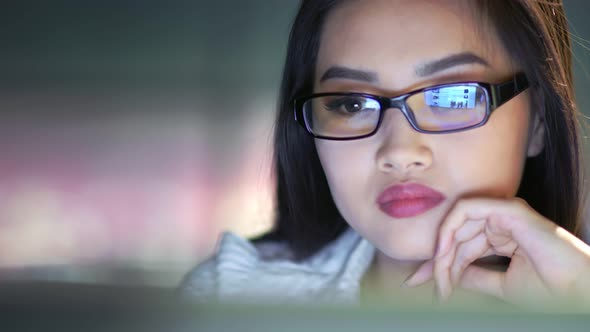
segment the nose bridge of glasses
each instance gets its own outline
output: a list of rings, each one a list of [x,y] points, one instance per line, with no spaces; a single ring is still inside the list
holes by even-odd
[[[412,127],[417,130],[416,120],[413,113],[406,103],[406,101],[409,95],[403,95],[395,97],[386,97],[382,98],[381,103],[383,109],[382,110],[383,114],[386,110],[392,109],[396,109],[400,111]],[[384,118],[384,114],[382,115]]]

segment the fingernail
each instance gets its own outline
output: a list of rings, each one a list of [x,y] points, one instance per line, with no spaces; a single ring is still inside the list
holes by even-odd
[[[412,278],[414,277],[415,273],[409,276],[401,283],[400,287],[403,288],[410,288],[414,287],[413,283],[411,282],[413,281]]]
[[[402,282],[400,286],[405,288],[410,287],[417,287],[423,284],[432,278],[433,261],[431,260],[423,263],[414,273],[409,276]]]

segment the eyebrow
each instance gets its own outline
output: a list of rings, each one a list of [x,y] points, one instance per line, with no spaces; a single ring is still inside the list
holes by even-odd
[[[377,74],[374,72],[365,71],[338,66],[332,66],[321,76],[320,83],[330,79],[347,79],[367,82],[371,83],[377,81]]]
[[[456,66],[468,64],[480,64],[489,67],[489,63],[482,58],[470,52],[463,52],[461,53],[453,54],[440,59],[418,65],[415,69],[416,75],[420,77],[430,76],[436,73]],[[320,83],[332,79],[347,79],[366,82],[373,83],[378,81],[378,75],[374,72],[355,69],[339,66],[333,66],[326,70],[320,79]]]
[[[480,64],[489,67],[489,63],[482,58],[470,52],[463,52],[455,54],[436,60],[419,65],[415,68],[415,72],[417,76],[421,77],[430,76],[436,73],[450,68],[456,66],[468,64]]]

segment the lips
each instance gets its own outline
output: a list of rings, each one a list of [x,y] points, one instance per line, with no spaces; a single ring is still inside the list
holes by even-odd
[[[384,190],[376,200],[381,210],[388,215],[395,218],[408,218],[416,216],[426,212],[431,209],[439,205],[445,198],[443,194],[429,187],[419,184],[414,183],[403,185],[395,185]]]

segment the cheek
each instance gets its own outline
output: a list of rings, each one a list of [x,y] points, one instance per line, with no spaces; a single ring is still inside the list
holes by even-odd
[[[497,197],[509,197],[514,196],[518,188],[520,182],[524,159],[517,149],[498,148],[490,146],[484,150],[478,147],[470,148],[463,148],[448,155],[448,163],[447,174],[451,180],[447,182],[456,184],[454,190],[459,195],[483,195]]]
[[[526,157],[528,137],[529,115],[527,103],[523,101],[515,102],[511,106],[499,109],[492,116],[487,124],[480,128],[457,135],[455,141],[456,147],[452,148],[448,146],[444,149],[450,152],[446,155],[438,155],[447,159],[447,172],[454,178],[453,182],[466,187],[462,190],[474,195],[485,195],[499,197],[511,197],[515,195],[519,186]]]
[[[353,142],[338,142],[322,140],[316,140],[316,146],[317,152],[329,185],[333,200],[340,211],[345,216],[352,212],[358,212],[360,206],[355,206],[355,202],[362,202],[361,198],[367,196],[367,183],[372,174],[375,170],[374,159],[374,154],[370,148],[361,144],[361,141]]]

